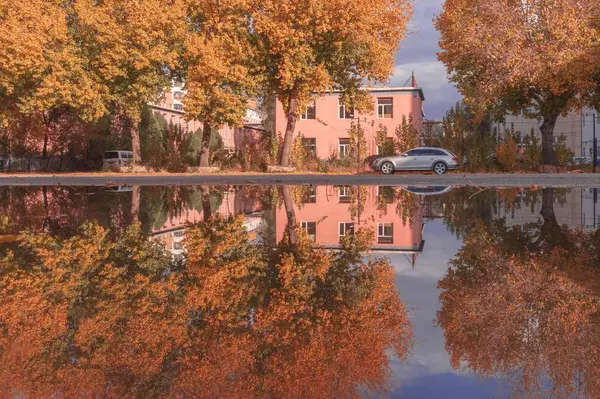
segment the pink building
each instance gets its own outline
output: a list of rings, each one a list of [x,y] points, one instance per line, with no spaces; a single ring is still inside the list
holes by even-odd
[[[296,222],[313,238],[318,246],[332,249],[339,248],[340,238],[353,233],[360,228],[367,228],[372,230],[374,234],[371,250],[379,252],[402,253],[409,255],[413,264],[424,246],[423,233],[423,221],[419,208],[415,209],[412,218],[403,220],[402,215],[402,209],[398,205],[395,192],[401,188],[369,186],[358,187],[340,186],[312,186],[304,197],[301,206],[294,205]],[[288,222],[285,207],[281,206],[276,212],[276,238],[279,242],[283,237]],[[359,201],[363,206],[358,206]]]
[[[257,109],[257,104],[254,102],[249,104],[246,110],[246,115],[244,119],[244,127],[238,128],[237,127],[225,126],[219,129],[219,133],[223,141],[224,148],[231,150],[238,150],[243,148],[244,144],[249,144],[258,140],[263,129],[262,124],[264,117]],[[176,84],[164,92],[159,102],[155,104],[149,104],[155,114],[159,114],[163,116],[167,122],[180,125],[189,131],[193,132],[203,128],[203,121],[192,120],[188,121],[184,118],[185,113],[184,108],[184,99],[186,92],[181,84]]]
[[[322,159],[327,158],[334,153],[339,157],[346,155],[349,149],[348,140],[348,130],[353,120],[356,124],[360,117],[360,125],[364,128],[367,142],[367,155],[374,155],[378,153],[376,141],[376,133],[380,125],[386,126],[388,130],[388,137],[392,137],[397,126],[401,124],[403,116],[407,118],[412,115],[417,131],[421,131],[423,116],[423,107],[424,97],[422,89],[418,87],[413,77],[413,87],[364,88],[371,94],[373,101],[373,110],[367,114],[359,114],[347,109],[341,101],[341,92],[333,92],[320,97],[315,97],[314,101],[302,114],[296,125],[296,135],[302,133],[305,139],[305,147]],[[284,135],[286,128],[287,120],[281,103],[277,101],[275,123],[276,131]]]

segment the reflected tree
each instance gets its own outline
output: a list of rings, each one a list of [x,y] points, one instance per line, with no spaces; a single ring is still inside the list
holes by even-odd
[[[51,397],[312,397],[317,396],[358,397],[369,391],[384,392],[390,387],[389,353],[401,359],[407,355],[411,342],[411,331],[404,305],[395,289],[393,269],[387,261],[362,257],[371,234],[362,230],[342,241],[342,250],[333,252],[315,248],[311,240],[293,224],[288,229],[295,231],[297,241],[283,240],[274,248],[266,243],[251,245],[241,217],[226,220],[213,214],[207,220],[188,226],[184,243],[187,250],[186,262],[175,264],[161,246],[146,237],[138,224],[114,234],[96,224],[86,224],[72,237],[66,238],[43,232],[22,234],[20,246],[7,251],[0,264],[0,396]]]
[[[559,225],[554,214],[554,189],[545,189],[541,192],[542,208],[542,221],[524,230],[514,227],[508,228],[502,220],[488,226],[481,221],[467,234],[463,246],[452,261],[446,277],[439,282],[442,307],[438,314],[437,321],[444,331],[446,345],[454,368],[466,367],[484,376],[509,376],[517,380],[516,395],[567,397],[579,395],[597,398],[600,394],[600,385],[596,376],[600,370],[600,295],[600,232],[586,233]]]

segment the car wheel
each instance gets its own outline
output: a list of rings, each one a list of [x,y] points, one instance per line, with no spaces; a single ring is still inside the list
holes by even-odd
[[[447,165],[443,162],[436,162],[433,167],[433,171],[437,174],[439,175],[443,175],[447,170]]]
[[[394,172],[394,166],[391,162],[387,161],[381,165],[380,170],[381,170],[383,174],[393,174]]]

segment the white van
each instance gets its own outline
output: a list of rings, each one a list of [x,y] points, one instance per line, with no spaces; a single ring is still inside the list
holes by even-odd
[[[115,151],[107,151],[104,153],[102,166],[104,170],[104,168],[108,168],[112,166],[125,166],[130,165],[134,162],[133,152],[127,151],[113,150]]]

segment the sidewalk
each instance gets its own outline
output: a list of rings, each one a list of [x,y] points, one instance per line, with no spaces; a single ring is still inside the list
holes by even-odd
[[[397,174],[393,175],[369,174],[348,174],[344,175],[320,174],[261,174],[257,173],[213,174],[161,174],[85,173],[70,173],[66,174],[0,174],[0,186],[21,185],[41,186],[49,185],[92,186],[118,185],[226,185],[271,184],[294,185],[310,184],[319,185],[377,185],[458,186],[473,185],[483,187],[564,187],[573,186],[600,187],[600,174],[583,173],[579,174],[473,174],[453,173],[441,176],[430,174]]]

